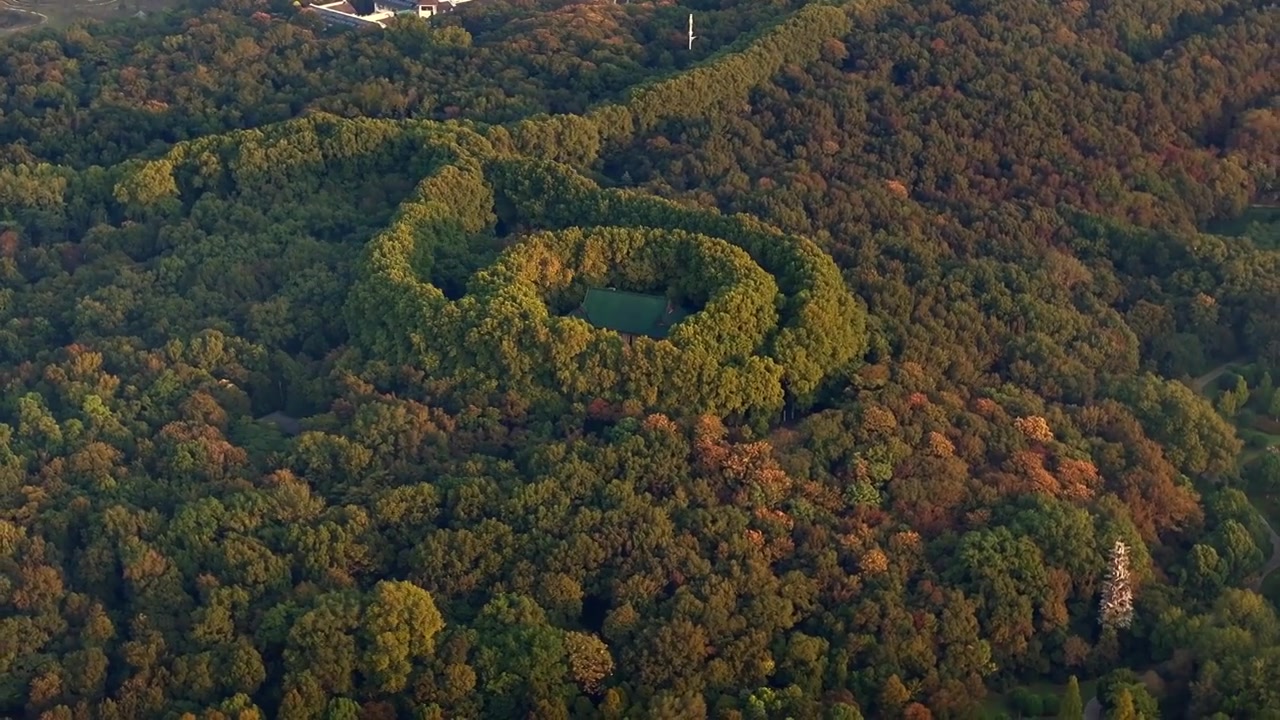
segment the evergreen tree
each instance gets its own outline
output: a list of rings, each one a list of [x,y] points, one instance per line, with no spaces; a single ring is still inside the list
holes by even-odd
[[[1237,376],[1234,387],[1230,390],[1223,392],[1218,401],[1218,408],[1225,416],[1232,417],[1236,415],[1249,399],[1249,391],[1247,382],[1243,376]]]
[[[1255,392],[1259,402],[1265,407],[1272,398],[1275,392],[1274,382],[1270,372],[1264,372],[1258,387]]]
[[[1112,711],[1108,716],[1112,720],[1137,720],[1138,716],[1134,704],[1132,696],[1128,689],[1122,689],[1117,696],[1115,706]]]
[[[1058,718],[1062,720],[1082,720],[1084,708],[1077,677],[1073,675],[1069,678],[1067,687],[1059,709]]]

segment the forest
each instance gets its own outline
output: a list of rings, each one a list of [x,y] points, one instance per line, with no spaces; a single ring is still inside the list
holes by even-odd
[[[409,17],[383,30],[328,29],[290,0],[205,0],[146,18],[25,31],[0,38],[0,716],[53,720],[362,720],[475,718],[717,720],[1280,717],[1280,42],[1280,7],[1261,0],[845,0],[833,2],[478,0],[430,23]],[[664,338],[628,341],[568,313],[589,286],[668,294],[695,310]],[[687,48],[687,13],[698,16],[698,38]]]

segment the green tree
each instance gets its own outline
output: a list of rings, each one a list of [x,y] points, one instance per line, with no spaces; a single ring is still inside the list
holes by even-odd
[[[1069,680],[1059,708],[1058,716],[1059,720],[1083,720],[1084,705],[1078,681],[1076,676],[1072,675]]]
[[[382,581],[375,586],[370,603],[365,611],[361,629],[365,636],[365,644],[362,655],[364,671],[376,692],[387,694],[399,693],[405,688],[413,668],[433,653],[436,634],[444,628],[444,622],[429,592],[411,583],[399,581]]]
[[[1218,410],[1228,417],[1233,417],[1243,408],[1249,397],[1249,389],[1246,379],[1242,376],[1236,376],[1236,381],[1232,388],[1224,391],[1218,399]]]
[[[330,699],[325,715],[325,720],[357,720],[360,716],[360,708],[359,704],[349,698],[341,697]]]
[[[1247,528],[1238,521],[1232,519],[1225,522],[1215,534],[1214,543],[1227,569],[1229,582],[1238,582],[1261,566],[1265,559],[1264,555]]]
[[[1225,583],[1230,569],[1213,546],[1198,542],[1192,548],[1186,559],[1186,566],[1184,572],[1184,583],[1203,598],[1210,598],[1219,591]]]
[[[1246,475],[1252,488],[1259,492],[1268,493],[1280,492],[1280,452],[1269,451],[1264,453],[1247,468]]]
[[[1265,411],[1274,396],[1276,390],[1273,378],[1269,371],[1264,371],[1258,385],[1253,391],[1255,402],[1260,403]]]
[[[1109,673],[1100,680],[1097,693],[1107,711],[1107,717],[1114,717],[1123,710],[1126,704],[1131,710],[1131,718],[1146,720],[1157,720],[1159,715],[1158,703],[1134,671],[1127,668],[1120,668]]]

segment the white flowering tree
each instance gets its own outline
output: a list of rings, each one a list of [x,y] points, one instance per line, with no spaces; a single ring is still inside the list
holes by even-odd
[[[1123,541],[1117,540],[1112,548],[1109,565],[1103,589],[1100,607],[1100,619],[1103,627],[1128,628],[1133,620],[1133,593],[1130,575],[1129,549]]]

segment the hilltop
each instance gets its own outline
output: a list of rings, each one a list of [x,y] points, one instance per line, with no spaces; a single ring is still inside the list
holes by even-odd
[[[1280,11],[1257,3],[856,2],[698,5],[700,39],[689,53],[677,5],[474,2],[430,23],[410,18],[373,33],[326,29],[290,4],[235,1],[123,23],[28,31],[0,41],[0,408],[0,714],[44,718],[792,718],[1056,716],[1072,675],[1106,712],[1258,718],[1279,710],[1280,637],[1273,552],[1280,455],[1266,449],[1280,437],[1280,252],[1266,204],[1280,168]],[[588,295],[612,290],[668,310],[670,327],[621,332],[581,311]]]

